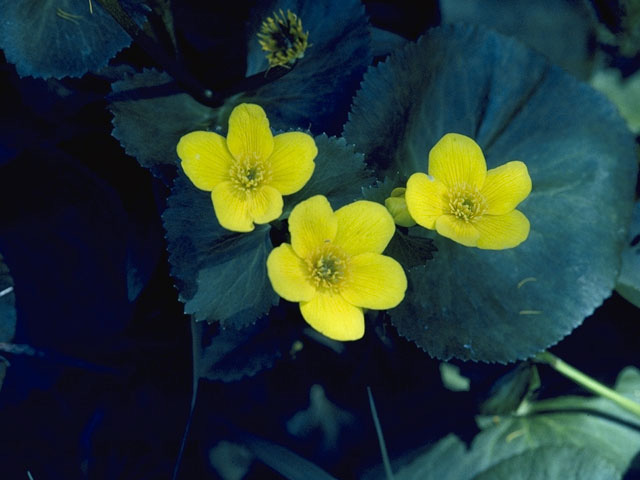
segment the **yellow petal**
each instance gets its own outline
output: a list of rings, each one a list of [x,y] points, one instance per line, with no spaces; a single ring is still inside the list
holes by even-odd
[[[518,245],[527,239],[530,229],[530,225],[528,220],[524,214],[518,210],[514,210],[504,215],[484,215],[476,221],[475,225],[480,234],[477,244],[478,248],[485,249],[498,250],[512,248]]]
[[[306,264],[303,259],[297,256],[289,244],[285,243],[271,251],[267,260],[267,268],[268,276],[275,291],[278,295],[288,301],[295,302],[308,301],[312,299],[315,293],[315,289],[308,281],[308,272]]]
[[[451,239],[458,243],[469,247],[473,247],[477,246],[478,239],[480,236],[480,232],[470,223],[460,219],[452,215],[443,215],[437,219],[435,227],[438,233],[443,236]]]
[[[227,145],[229,150],[234,157],[239,160],[250,159],[266,159],[271,155],[274,145],[274,141],[273,136],[269,127],[269,122],[264,111],[260,106],[252,104],[240,104],[233,109],[229,119],[229,129],[227,139]]]
[[[293,209],[289,217],[289,229],[291,236],[291,244],[296,254],[302,258],[306,258],[318,247],[327,242],[332,242],[336,236],[337,226],[337,218],[325,196],[320,195],[316,195],[296,205]]]
[[[314,139],[310,135],[300,132],[288,132],[274,137],[274,148],[270,158],[272,177],[270,184],[284,195],[288,195],[299,191],[308,181],[312,176],[315,166],[314,160],[318,152]]]
[[[334,242],[350,255],[356,255],[367,252],[382,253],[395,233],[395,224],[391,215],[383,205],[374,202],[361,200],[351,203],[339,209],[335,212],[338,223],[338,227]]]
[[[493,215],[500,215],[508,213],[512,210],[531,193],[532,183],[526,166],[523,162],[517,161],[512,161],[488,171],[481,193],[487,201],[488,206],[487,213]]]
[[[441,181],[448,187],[464,184],[480,189],[484,182],[487,170],[485,158],[479,146],[470,138],[460,134],[450,133],[442,137],[429,153],[429,162],[428,173],[437,180]]]
[[[414,173],[409,179],[407,183],[407,190],[405,194],[408,210],[412,218],[420,225],[429,229],[434,229],[436,220],[446,212],[448,208],[446,197],[447,193],[446,185],[438,180],[433,180],[423,173]]]
[[[364,253],[351,258],[349,263],[348,280],[339,292],[347,302],[360,307],[379,310],[392,308],[398,305],[404,297],[407,286],[407,278],[401,265],[394,258],[374,253]]]
[[[233,158],[228,150],[225,138],[213,132],[197,131],[182,136],[177,146],[177,153],[181,161],[181,165],[187,176],[196,187],[202,190],[211,191],[215,185],[228,179],[229,172]]]
[[[246,193],[242,192],[238,192],[230,181],[225,181],[216,185],[213,189],[211,195],[216,216],[220,225],[224,228],[232,231],[245,232],[252,231],[254,227],[249,211],[249,204]]]
[[[276,219],[282,214],[283,204],[282,195],[274,188],[270,186],[263,186],[247,193],[248,207],[249,215],[255,223],[262,224],[270,222]]]
[[[352,305],[342,298],[339,294],[323,293],[318,292],[310,301],[300,303],[300,308],[303,318],[316,330],[328,337],[335,340],[343,341],[360,339],[364,334],[364,317],[362,309]]]

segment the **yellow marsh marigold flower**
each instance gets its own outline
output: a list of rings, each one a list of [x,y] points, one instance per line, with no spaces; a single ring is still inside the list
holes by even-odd
[[[284,11],[280,10],[279,13],[274,12],[273,17],[268,17],[262,24],[260,32],[257,35],[262,49],[267,52],[267,58],[270,67],[281,66],[287,67],[298,59],[303,57],[304,53],[308,46],[308,32],[303,31],[301,20],[288,9],[285,17]]]
[[[230,116],[227,139],[216,133],[205,131],[196,131],[183,136],[178,143],[177,152],[187,177],[201,190],[210,191],[216,216],[221,226],[232,231],[247,232],[254,230],[254,223],[263,224],[277,219],[282,214],[283,202],[282,195],[294,194],[305,185],[314,171],[317,148],[314,140],[310,135],[300,132],[289,132],[273,136],[265,112],[259,105],[241,104],[234,108]]]
[[[364,321],[363,308],[374,309],[388,309],[396,306],[403,300],[407,284],[405,273],[399,263],[390,257],[381,255],[395,232],[395,227],[392,217],[382,205],[368,201],[357,201],[334,211],[325,196],[317,195],[297,204],[289,216],[289,229],[291,236],[291,244],[285,243],[272,250],[267,260],[268,276],[275,291],[283,298],[292,302],[300,302],[300,309],[303,317],[314,329],[335,340],[357,340],[364,335]]]
[[[439,234],[466,246],[497,250],[515,247],[527,239],[530,228],[528,218],[515,208],[531,192],[531,182],[526,165],[519,161],[512,161],[487,171],[485,159],[480,147],[470,138],[456,133],[448,133],[429,152],[428,175],[421,173],[412,174],[407,183],[406,200],[409,212],[418,224],[429,229],[436,229]]]

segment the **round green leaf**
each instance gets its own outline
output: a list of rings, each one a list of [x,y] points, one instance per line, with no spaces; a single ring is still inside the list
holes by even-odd
[[[163,218],[172,272],[175,278],[180,300],[185,303],[185,313],[194,315],[195,321],[220,322],[222,326],[239,328],[252,324],[279,301],[267,278],[266,259],[272,247],[269,235],[270,225],[256,226],[254,231],[247,233],[232,232],[222,228],[217,221],[209,192],[200,191],[182,174],[176,178]]]
[[[80,77],[89,71],[103,67],[119,51],[131,44],[131,39],[112,17],[101,7],[98,1],[68,0],[0,0],[0,10],[2,17],[0,24],[0,46],[4,51],[8,61],[15,64],[19,75],[40,78]],[[142,7],[135,2],[128,0],[119,2],[129,12],[137,11],[136,20],[142,20]]]
[[[437,252],[427,266],[417,266],[409,271],[409,289],[404,302],[389,312],[400,334],[414,341],[431,355],[445,360],[451,357],[492,362],[507,362],[527,358],[561,340],[610,295],[618,273],[619,257],[631,211],[636,170],[634,139],[613,106],[601,95],[514,40],[476,27],[449,26],[432,30],[366,74],[344,133],[383,175],[404,180],[414,172],[427,170],[428,151],[445,133],[456,132],[474,138],[484,152],[490,169],[514,159],[526,162],[534,186],[531,195],[518,207],[532,223],[528,240],[514,250],[490,251],[468,248],[433,234]]]
[[[637,306],[640,307],[640,201],[637,201],[634,206],[632,222],[629,230],[628,241],[627,245],[622,253],[622,265],[620,274],[617,280],[616,289],[625,299]]]
[[[263,21],[275,12],[290,10],[300,18],[304,30],[309,32],[308,40],[310,45],[302,58],[297,61],[292,71],[276,81],[269,83],[242,97],[242,101],[258,103],[271,113],[270,120],[275,129],[289,129],[293,127],[308,128],[316,135],[323,132],[338,133],[347,116],[350,103],[372,58],[367,18],[362,3],[356,0],[326,0],[322,2],[310,0],[277,0],[270,2],[264,2],[253,13],[252,20],[247,30],[248,38],[247,77],[268,69],[266,54],[259,44],[257,36]]]
[[[16,325],[15,294],[13,288],[13,281],[8,269],[1,254],[0,255],[0,342],[10,342],[13,338],[15,333]],[[0,388],[6,373],[7,363],[5,359],[0,356]]]

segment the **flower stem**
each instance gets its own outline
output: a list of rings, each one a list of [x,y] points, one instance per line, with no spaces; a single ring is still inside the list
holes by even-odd
[[[590,377],[549,352],[544,351],[534,357],[534,361],[546,364],[550,366],[558,372],[582,386],[586,389],[594,393],[610,400],[622,408],[640,417],[640,404],[628,398]]]

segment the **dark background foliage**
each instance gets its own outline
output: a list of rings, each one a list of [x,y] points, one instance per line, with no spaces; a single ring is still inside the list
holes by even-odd
[[[79,79],[39,80],[18,77],[14,67],[1,58],[0,75],[0,249],[15,284],[18,319],[14,344],[30,346],[32,350],[5,355],[11,364],[0,393],[0,478],[64,479],[170,479],[190,415],[193,385],[191,327],[171,278],[161,217],[170,190],[125,153],[111,134],[111,118],[105,98],[111,90],[108,77],[88,74]],[[201,380],[178,478],[221,478],[211,465],[210,450],[224,440],[249,444],[252,435],[286,447],[341,479],[359,478],[381,463],[365,387],[371,387],[391,458],[398,457],[453,432],[468,441],[478,432],[473,417],[495,381],[514,367],[457,362],[473,385],[471,392],[453,392],[443,387],[437,362],[400,337],[384,318],[370,323],[364,340],[342,346],[320,342],[306,332],[294,310],[284,306],[277,332],[284,347],[270,370],[233,382]],[[175,8],[176,37],[187,62],[200,77],[226,86],[245,74],[239,34],[251,8],[249,2],[187,2]],[[615,293],[584,324],[551,351],[609,385],[624,366],[640,365],[637,340],[640,336],[637,309]],[[370,2],[364,3],[372,24],[412,40],[441,20],[438,5],[414,7],[411,2]],[[310,394],[325,411],[306,437],[292,436],[292,418],[309,407]],[[584,391],[543,367],[542,397]],[[129,64],[138,70],[155,65],[135,44],[119,53],[111,63],[114,68]],[[282,478],[261,461],[251,463],[247,479]],[[602,20],[616,29],[616,2],[597,1]],[[612,51],[610,61],[628,75],[640,67],[638,57],[622,60]],[[343,425],[336,440],[329,432]],[[236,355],[250,355],[251,344]]]

